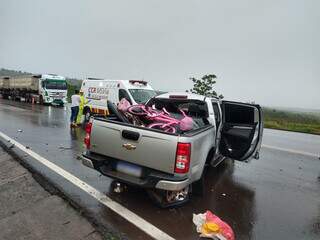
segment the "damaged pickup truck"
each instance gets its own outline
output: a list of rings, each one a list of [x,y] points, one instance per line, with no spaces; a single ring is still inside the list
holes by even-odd
[[[211,98],[199,95],[186,93],[167,93],[152,98],[145,105],[151,107],[165,109],[170,114],[182,119],[181,108],[184,113],[193,120],[193,126],[191,130],[185,131],[168,132],[143,126],[138,126],[128,122],[114,104],[108,101],[109,117],[93,117],[86,127],[86,135],[85,140],[86,150],[82,156],[82,163],[86,166],[92,168],[109,177],[121,183],[138,186],[148,189],[153,199],[156,199],[159,204],[164,207],[183,203],[187,201],[191,195],[193,186],[199,187],[205,167],[211,166],[215,167],[226,158],[242,161],[247,161],[253,158],[259,158],[259,152],[262,140],[263,128],[262,111],[259,105],[248,104],[238,102],[222,101],[216,98]]]

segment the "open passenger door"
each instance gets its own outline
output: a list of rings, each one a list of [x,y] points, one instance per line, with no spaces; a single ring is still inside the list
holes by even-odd
[[[259,158],[259,150],[260,150],[263,132],[263,126],[262,111],[260,105],[247,104],[236,102],[222,101],[221,105],[222,111],[222,122],[221,137],[219,145],[219,150],[222,155],[226,157],[241,161],[245,161],[250,159],[253,157],[257,159]]]

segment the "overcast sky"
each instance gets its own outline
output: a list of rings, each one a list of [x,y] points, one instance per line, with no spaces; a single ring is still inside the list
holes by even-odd
[[[218,76],[216,88],[227,100],[254,101],[263,105],[276,106],[312,108],[320,109],[320,0],[268,0],[264,1],[252,0],[217,1],[211,0],[206,1],[144,0],[111,1],[75,0],[36,1],[0,0],[0,67],[39,73],[52,73],[81,78],[89,76],[116,79],[144,79],[150,82],[154,88],[164,90],[186,90],[193,86],[188,78],[192,76],[199,77],[207,73],[213,73]]]

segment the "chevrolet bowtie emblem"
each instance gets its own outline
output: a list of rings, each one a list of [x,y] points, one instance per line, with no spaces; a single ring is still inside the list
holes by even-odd
[[[128,150],[132,150],[136,149],[136,146],[132,144],[128,143],[126,143],[121,146],[125,148]]]

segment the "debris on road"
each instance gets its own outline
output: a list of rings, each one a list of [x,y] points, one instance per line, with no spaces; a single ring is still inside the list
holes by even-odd
[[[22,129],[18,129],[18,132],[23,132],[23,130]]]
[[[118,193],[122,193],[124,191],[124,187],[123,184],[122,184],[118,182],[114,183],[113,184],[113,192]]]
[[[206,211],[205,213],[201,214],[193,214],[193,222],[196,226],[198,234],[199,233],[200,233],[200,237],[202,237],[221,240],[233,240],[235,239],[233,230],[230,226],[215,215],[210,211]]]
[[[57,149],[63,150],[61,151],[67,150],[71,150],[73,148],[71,147],[65,147],[61,146]]]

